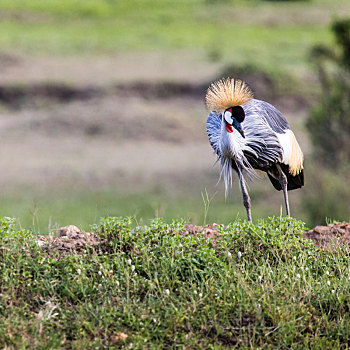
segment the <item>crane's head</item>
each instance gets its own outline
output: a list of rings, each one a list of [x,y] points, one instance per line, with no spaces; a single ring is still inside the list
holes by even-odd
[[[206,103],[209,110],[214,111],[221,111],[226,130],[229,134],[233,132],[234,128],[245,138],[241,124],[244,120],[245,116],[244,109],[241,107],[253,98],[253,94],[248,85],[240,80],[236,80],[232,78],[225,78],[217,81],[211,84],[207,91],[206,98]]]
[[[226,131],[229,133],[232,133],[234,128],[241,134],[244,139],[245,136],[241,124],[244,120],[245,116],[244,109],[240,106],[233,106],[235,107],[230,107],[225,110],[223,114],[223,117],[225,124]]]

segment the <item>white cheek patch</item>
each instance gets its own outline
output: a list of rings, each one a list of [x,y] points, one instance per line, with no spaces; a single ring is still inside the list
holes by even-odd
[[[229,123],[231,126],[233,122],[232,115],[229,111],[227,111],[224,113],[224,117],[227,123]]]

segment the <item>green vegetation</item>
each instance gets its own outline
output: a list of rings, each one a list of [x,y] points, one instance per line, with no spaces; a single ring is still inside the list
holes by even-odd
[[[317,152],[318,159],[320,159],[329,166],[338,167],[350,161],[350,57],[350,17],[349,19],[333,22],[332,29],[339,47],[331,48],[318,46],[313,49],[312,54],[316,63],[320,81],[322,88],[322,97],[319,102],[312,111],[307,123],[308,129]]]
[[[350,204],[350,191],[347,185],[350,174],[350,82],[350,19],[335,21],[332,25],[332,30],[338,45],[334,47],[315,46],[312,51],[312,57],[315,62],[322,88],[322,93],[319,101],[313,108],[307,121],[307,128],[314,146],[314,159],[318,162],[313,166],[323,170],[321,174],[314,168],[311,174],[315,179],[307,190],[304,206],[308,211],[311,222],[321,222],[327,217],[337,217],[349,220]]]
[[[237,218],[246,219],[246,214],[237,183],[237,188],[231,191],[229,198],[226,201],[222,192],[211,199],[209,209],[208,202],[204,203],[200,191],[196,193],[190,192],[186,194],[170,193],[155,189],[137,192],[119,192],[109,189],[95,191],[86,189],[79,191],[47,193],[47,190],[40,194],[32,191],[19,191],[18,194],[12,193],[5,196],[0,204],[0,211],[3,216],[16,216],[21,227],[29,229],[34,232],[46,235],[52,230],[66,225],[73,224],[86,231],[89,226],[96,223],[101,216],[132,216],[141,224],[155,217],[162,217],[168,224],[176,219],[184,218],[191,223],[199,224],[216,222],[226,224]],[[278,200],[267,207],[258,206],[258,200],[264,200],[264,191],[256,190],[252,195],[252,199],[257,206],[253,210],[253,219],[280,214],[282,203],[280,193],[277,194]],[[213,193],[208,194],[212,198]]]
[[[108,239],[99,250],[88,250],[81,255],[59,256],[57,252],[40,249],[29,232],[16,230],[12,219],[2,218],[0,222],[0,344],[7,349],[57,349],[61,348],[84,349],[116,348],[127,346],[138,348],[195,348],[220,349],[225,347],[315,349],[345,349],[350,335],[349,299],[350,287],[349,249],[321,250],[308,241],[300,238],[300,233],[305,230],[302,223],[291,219],[270,218],[253,225],[239,220],[232,222],[227,228],[219,227],[220,239],[208,241],[200,235],[196,236],[183,235],[183,222],[173,222],[170,226],[157,219],[146,226],[136,226],[129,218],[104,218],[93,229]]]
[[[337,1],[337,5],[330,1],[321,2],[271,3],[260,1],[233,1],[215,2],[199,0],[185,1],[148,1],[140,0],[106,1],[94,0],[86,1],[54,0],[46,1],[0,0],[0,10],[2,18],[0,25],[0,48],[7,50],[35,54],[95,54],[122,53],[126,51],[144,52],[158,50],[172,51],[182,49],[202,54],[222,60],[239,64],[251,63],[263,68],[274,68],[283,71],[288,70],[302,74],[307,70],[307,54],[309,47],[317,43],[330,43],[331,38],[326,23],[330,15],[338,13],[337,6],[347,8],[346,1]],[[320,17],[314,15],[316,9]]]

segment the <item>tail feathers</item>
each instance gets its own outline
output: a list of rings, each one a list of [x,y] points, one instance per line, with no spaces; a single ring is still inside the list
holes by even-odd
[[[282,164],[280,164],[282,170],[287,177],[287,191],[292,190],[300,188],[305,185],[304,184],[304,171],[302,168],[301,170],[298,174],[294,175],[290,174],[288,165]],[[268,176],[272,184],[276,190],[282,190],[282,188],[280,182],[276,178],[272,176],[268,173]]]

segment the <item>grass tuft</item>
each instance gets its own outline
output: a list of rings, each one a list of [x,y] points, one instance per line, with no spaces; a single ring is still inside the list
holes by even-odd
[[[100,220],[92,229],[108,240],[99,251],[88,250],[85,254],[59,256],[55,253],[39,248],[33,236],[26,231],[17,231],[14,219],[2,218],[0,222],[0,344],[10,349],[31,347],[56,349],[62,347],[75,349],[120,347],[125,345],[137,348],[173,348],[178,347],[219,349],[224,347],[275,348],[343,348],[350,335],[349,301],[350,283],[349,249],[321,250],[308,241],[301,238],[301,232],[306,230],[303,223],[293,219],[277,217],[262,220],[255,226],[239,219],[226,226],[219,226],[219,237],[214,242],[203,237],[185,234],[183,220],[167,224],[161,219],[155,219],[147,225],[139,226],[130,218],[108,217]]]

